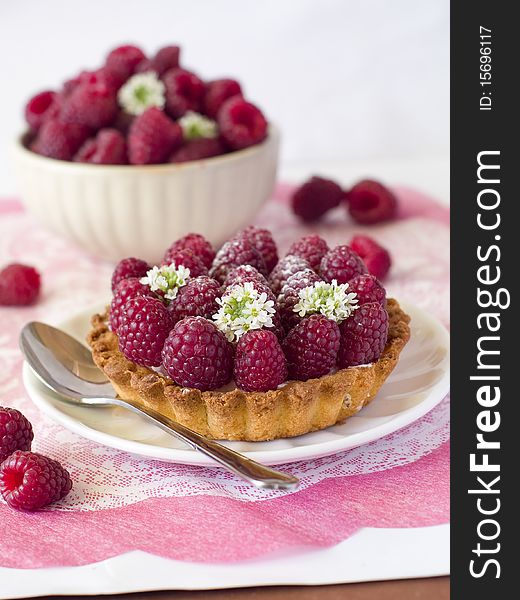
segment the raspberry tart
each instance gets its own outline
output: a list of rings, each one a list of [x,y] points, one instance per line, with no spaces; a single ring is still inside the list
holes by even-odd
[[[215,251],[201,235],[191,233],[169,245],[162,264],[148,267],[136,258],[128,258],[116,267],[113,282],[113,301],[104,314],[94,315],[88,339],[95,362],[110,380],[120,397],[151,407],[199,433],[214,439],[261,441],[297,436],[336,424],[355,414],[372,400],[399,360],[399,356],[410,336],[409,317],[394,299],[387,299],[384,287],[368,270],[360,256],[347,245],[330,248],[319,236],[308,236],[295,242],[287,256],[280,258],[270,231],[250,226]]]

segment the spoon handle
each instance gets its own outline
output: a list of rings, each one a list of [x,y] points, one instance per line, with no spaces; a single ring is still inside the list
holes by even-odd
[[[110,402],[130,409],[134,412],[143,416],[168,433],[179,439],[194,449],[211,458],[227,469],[258,488],[292,490],[298,487],[299,481],[296,477],[274,470],[250,459],[220,444],[201,435],[165,416],[151,408],[127,400],[111,399]]]

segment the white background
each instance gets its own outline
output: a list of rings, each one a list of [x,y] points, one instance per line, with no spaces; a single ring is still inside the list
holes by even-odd
[[[447,167],[449,124],[449,0],[147,0],[0,0],[0,54],[2,61],[0,104],[0,195],[11,193],[16,189],[9,165],[9,145],[23,126],[22,107],[30,94],[56,85],[82,68],[97,67],[109,48],[122,42],[134,41],[150,53],[163,44],[178,43],[183,47],[182,63],[206,78],[231,75],[242,81],[247,95],[281,126],[283,134],[282,175],[295,179],[308,172],[345,173],[345,178],[366,175],[380,176],[418,185],[442,196],[447,195]]]

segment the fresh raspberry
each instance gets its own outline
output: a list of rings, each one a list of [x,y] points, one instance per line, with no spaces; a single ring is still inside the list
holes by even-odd
[[[250,265],[256,268],[262,275],[266,276],[267,272],[264,259],[258,250],[246,239],[242,238],[226,242],[217,253],[210,271],[210,276],[217,280],[222,284],[231,270],[241,265]]]
[[[355,310],[352,315],[340,324],[341,340],[337,363],[339,368],[372,363],[379,359],[384,349],[388,335],[388,313],[378,302],[363,304],[359,309]]]
[[[234,368],[234,377],[236,385],[243,390],[265,392],[275,389],[287,379],[287,364],[283,351],[275,334],[267,329],[249,331],[242,336],[237,344]]]
[[[229,147],[234,150],[240,150],[259,143],[263,141],[267,136],[268,124],[263,114],[258,107],[253,104],[246,101],[240,96],[235,96],[225,101],[219,110],[217,120],[220,132],[224,140]]]
[[[51,116],[57,116],[57,94],[52,91],[44,91],[32,97],[25,106],[25,118],[30,128],[34,131],[38,131],[43,123]]]
[[[397,209],[397,200],[393,193],[387,188],[378,182],[370,180],[363,180],[350,189],[346,196],[346,200],[349,213],[355,221],[364,224],[373,224],[389,220],[395,217]]]
[[[322,279],[311,269],[305,269],[294,274],[289,277],[283,286],[277,300],[277,306],[283,325],[287,331],[296,325],[302,318],[293,310],[295,305],[300,301],[299,292],[306,287],[311,286]]]
[[[241,265],[229,271],[224,282],[224,287],[229,287],[235,284],[242,284],[248,282],[259,283],[268,286],[268,281],[256,268],[250,265]]]
[[[127,164],[125,137],[120,132],[115,129],[106,128],[100,130],[94,138],[90,138],[83,144],[74,157],[74,162],[80,162],[96,164]]]
[[[79,148],[90,135],[90,129],[83,125],[72,123],[65,123],[56,119],[51,118],[43,123],[39,131],[36,139],[31,146],[31,150],[43,156],[61,160],[71,160]]]
[[[244,238],[250,242],[260,253],[264,260],[268,273],[270,273],[278,261],[278,253],[276,244],[270,231],[254,226],[249,226],[237,234],[233,239]]]
[[[132,257],[123,259],[117,264],[115,269],[112,274],[111,287],[113,293],[115,292],[118,285],[122,280],[130,278],[139,278],[144,277],[151,268],[151,266],[146,262],[137,258]]]
[[[240,84],[236,80],[230,79],[219,79],[207,83],[206,85],[204,99],[204,113],[213,119],[216,119],[220,108],[225,101],[235,96],[242,96],[242,92]]]
[[[210,242],[202,235],[195,233],[190,233],[172,243],[166,252],[174,252],[185,249],[189,250],[199,258],[208,269],[210,268],[215,257],[215,252]]]
[[[155,164],[165,162],[174,150],[181,146],[183,138],[182,129],[179,124],[171,120],[158,107],[150,107],[134,119],[129,131],[128,142],[128,155],[130,164]]]
[[[204,391],[216,389],[229,383],[232,377],[233,361],[233,346],[212,322],[200,316],[186,318],[178,322],[171,331],[164,345],[163,354],[163,366],[168,374],[179,386],[198,389]]]
[[[208,269],[199,257],[195,255],[192,251],[187,248],[183,249],[173,250],[170,248],[164,255],[162,263],[164,265],[169,265],[174,264],[176,268],[181,265],[190,270],[190,277],[208,276]]]
[[[307,269],[311,269],[310,265],[308,261],[298,256],[291,255],[287,255],[278,262],[269,276],[269,283],[275,295],[278,295],[290,276],[300,271],[303,271]]]
[[[185,286],[180,287],[176,297],[168,307],[174,323],[190,316],[201,316],[209,319],[217,312],[219,307],[216,301],[222,294],[220,285],[217,281],[206,276],[198,276],[200,277],[190,278]]]
[[[291,199],[291,203],[294,214],[304,221],[307,222],[317,221],[328,211],[338,206],[344,198],[344,192],[340,186],[335,182],[318,176],[314,176],[296,189]]]
[[[181,68],[174,68],[167,71],[163,74],[163,79],[166,89],[166,108],[169,114],[174,118],[180,118],[188,111],[200,112],[205,89],[204,84],[194,73]]]
[[[127,301],[123,308],[118,329],[119,347],[127,359],[141,365],[153,368],[161,365],[161,354],[164,343],[173,325],[170,313],[160,300],[145,296],[136,296]]]
[[[18,450],[9,456],[0,466],[0,493],[9,506],[18,510],[34,511],[64,498],[71,491],[72,483],[69,473],[58,462],[40,454]]]
[[[134,72],[135,74],[140,73],[153,72],[157,74],[158,76],[158,72],[152,60],[153,59],[146,58],[139,62]]]
[[[348,291],[357,293],[358,306],[368,303],[376,302],[385,307],[386,301],[386,291],[377,278],[369,274],[363,274],[355,277],[349,281],[349,286]]]
[[[339,284],[347,282],[357,275],[366,273],[367,269],[361,258],[348,246],[343,245],[336,247],[328,252],[323,258],[320,265],[320,274],[326,282],[330,282],[335,279]]]
[[[17,410],[12,408],[5,408],[0,406],[0,464],[16,450],[30,451],[31,445],[34,436],[31,424],[24,415]]]
[[[179,163],[205,159],[224,154],[226,150],[219,138],[197,138],[185,141],[182,146],[171,155],[168,162],[175,163]]]
[[[121,280],[116,287],[110,308],[110,328],[116,333],[120,325],[124,307],[127,301],[132,298],[138,296],[146,296],[155,297],[149,286],[140,283],[139,278],[133,277]]]
[[[0,305],[9,305],[16,306],[29,305],[35,302],[39,295],[41,284],[41,278],[39,272],[33,267],[21,264],[13,263],[0,270]]]
[[[283,346],[287,358],[290,378],[304,381],[308,379],[320,377],[330,372],[335,365],[340,345],[340,329],[336,323],[328,319],[323,315],[316,314],[303,319],[290,331],[285,339]]]
[[[308,261],[312,269],[318,270],[323,257],[329,250],[327,242],[317,235],[309,235],[301,238],[291,245],[287,253],[291,255],[299,256]]]
[[[369,273],[382,280],[386,277],[391,266],[391,257],[388,251],[371,238],[367,236],[359,235],[353,238],[350,243],[351,248],[360,255],[366,266]]]
[[[166,46],[159,49],[152,60],[152,66],[159,76],[166,72],[167,70],[179,67],[180,55],[180,46]]]
[[[108,70],[118,73],[125,80],[129,78],[134,72],[139,63],[147,57],[140,48],[132,45],[123,45],[112,50],[108,55],[106,59],[105,65]]]
[[[68,97],[64,101],[60,115],[60,119],[65,122],[78,124],[86,126],[93,130],[108,126],[115,120],[118,112],[118,106],[115,90],[110,87],[104,82],[96,83],[82,83],[75,87]]]

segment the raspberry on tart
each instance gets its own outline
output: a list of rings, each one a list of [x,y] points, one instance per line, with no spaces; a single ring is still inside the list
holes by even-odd
[[[287,255],[278,262],[269,276],[269,283],[275,294],[279,294],[290,276],[300,271],[304,271],[308,269],[312,269],[308,261],[298,256],[291,255]]]
[[[267,269],[262,255],[250,241],[244,238],[233,239],[225,243],[216,254],[212,267],[209,275],[221,283],[223,283],[230,271],[239,266],[244,265],[250,265],[254,267],[263,275],[267,276]]]
[[[335,279],[340,283],[345,283],[357,275],[366,273],[367,269],[364,263],[357,253],[354,252],[349,246],[343,245],[330,250],[323,258],[320,264],[319,271],[324,280],[330,282]]]
[[[265,392],[275,389],[287,379],[287,361],[276,335],[271,331],[263,329],[249,331],[242,336],[237,344],[234,368],[234,379],[239,389],[252,392]]]
[[[312,269],[318,271],[322,259],[329,250],[327,242],[318,235],[309,235],[301,238],[292,244],[287,252],[287,255],[292,255],[301,257],[308,261]]]

